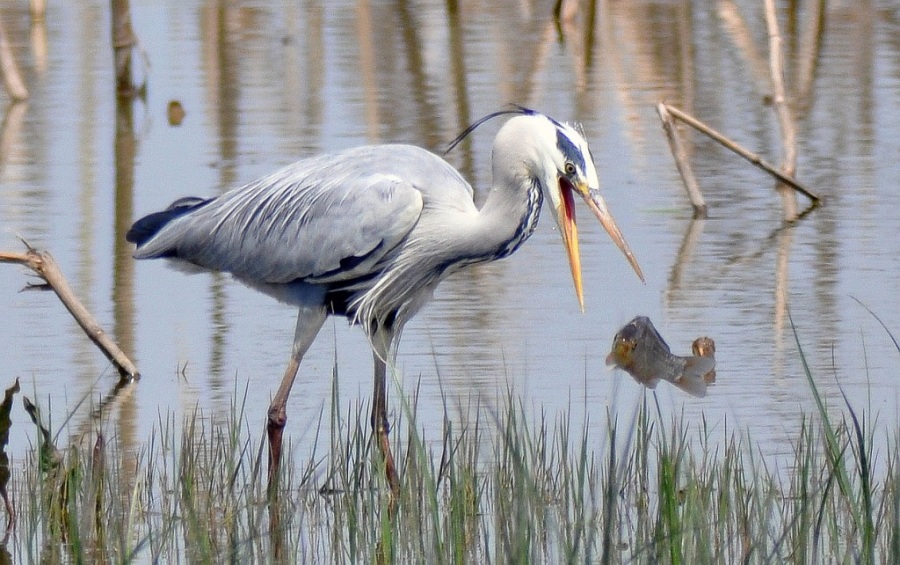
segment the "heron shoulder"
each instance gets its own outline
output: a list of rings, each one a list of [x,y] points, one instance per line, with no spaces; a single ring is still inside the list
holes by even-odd
[[[471,185],[455,168],[439,155],[419,146],[402,144],[381,144],[361,147],[345,152],[344,156],[358,170],[394,175],[418,189],[422,194],[425,207],[452,207],[467,211],[474,211],[474,191]]]

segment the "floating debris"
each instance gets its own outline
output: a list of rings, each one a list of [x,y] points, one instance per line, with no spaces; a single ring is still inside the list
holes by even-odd
[[[180,102],[176,100],[173,100],[168,103],[167,110],[168,123],[173,126],[180,126],[186,116],[186,112]]]

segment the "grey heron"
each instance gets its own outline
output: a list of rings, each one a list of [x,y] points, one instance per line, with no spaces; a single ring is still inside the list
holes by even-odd
[[[244,283],[300,308],[288,366],[268,411],[269,471],[270,483],[278,472],[288,397],[302,358],[329,315],[342,315],[363,328],[374,352],[374,381],[371,424],[384,457],[391,490],[397,492],[397,480],[389,447],[385,381],[387,364],[393,363],[402,327],[430,299],[437,284],[453,272],[470,265],[505,258],[533,234],[544,199],[548,200],[565,246],[579,304],[584,309],[580,257],[574,211],[574,195],[582,197],[643,281],[641,269],[600,195],[598,177],[587,142],[575,127],[522,107],[486,115],[463,133],[457,141],[485,121],[501,115],[512,115],[497,132],[492,148],[492,186],[481,209],[476,208],[471,185],[444,158],[412,145],[370,145],[305,159],[215,198],[182,197],[165,209],[136,220],[126,238],[137,245],[134,255],[136,259],[171,258],[206,269],[227,272]]]

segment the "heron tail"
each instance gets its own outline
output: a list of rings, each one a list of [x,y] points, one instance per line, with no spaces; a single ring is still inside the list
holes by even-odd
[[[212,200],[195,197],[184,197],[177,200],[164,210],[150,214],[136,221],[126,234],[126,240],[135,244],[139,247],[152,238],[167,224],[171,221],[203,206]]]

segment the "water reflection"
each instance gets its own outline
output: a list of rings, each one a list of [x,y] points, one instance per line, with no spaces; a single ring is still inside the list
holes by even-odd
[[[407,329],[400,356],[407,393],[421,380],[419,417],[442,412],[441,393],[461,407],[513,388],[530,405],[592,413],[611,405],[625,408],[641,394],[624,375],[606,372],[602,361],[615,330],[637,314],[649,315],[674,347],[684,348],[700,333],[717,340],[718,380],[707,399],[694,402],[660,392],[664,406],[707,421],[753,427],[754,437],[787,452],[784,430],[800,410],[811,410],[788,314],[797,322],[808,356],[829,394],[836,394],[835,374],[858,401],[873,389],[885,422],[896,421],[896,352],[882,331],[850,297],[858,297],[897,332],[900,252],[893,230],[897,224],[900,139],[900,44],[896,9],[884,3],[828,5],[819,0],[781,5],[788,95],[798,131],[798,175],[827,198],[826,206],[787,225],[774,182],[700,136],[683,131],[710,216],[694,222],[654,110],[661,99],[683,108],[774,161],[782,153],[781,136],[769,96],[768,44],[761,6],[730,2],[563,2],[560,19],[542,2],[423,2],[361,0],[329,3],[305,0],[300,5],[203,1],[200,5],[133,3],[133,24],[151,64],[146,103],[117,108],[109,53],[98,37],[106,37],[103,2],[60,4],[43,24],[31,24],[19,5],[4,7],[5,23],[33,97],[26,103],[7,107],[0,135],[0,247],[14,249],[16,233],[52,251],[84,300],[138,362],[144,377],[117,408],[117,433],[139,446],[160,412],[205,408],[215,417],[229,413],[232,392],[252,380],[245,411],[262,419],[290,342],[294,313],[219,275],[184,276],[160,264],[134,264],[121,235],[131,219],[185,194],[212,195],[241,184],[300,157],[366,142],[404,141],[439,150],[471,121],[510,102],[532,105],[560,118],[581,121],[593,148],[609,205],[647,272],[648,284],[641,287],[596,226],[583,222],[588,313],[579,315],[552,226],[545,218],[533,239],[513,258],[460,273],[440,286],[433,302]],[[61,411],[86,393],[102,396],[116,378],[57,305],[36,293],[18,294],[23,275],[12,268],[0,271],[0,339],[8,356],[5,380],[18,376]],[[336,356],[343,402],[368,402],[372,361],[360,332],[336,322],[309,354],[300,375],[304,389],[287,409],[297,415],[295,441],[304,442],[299,423],[313,420],[331,390],[330,374]],[[491,125],[446,156],[475,186],[478,203],[490,181]],[[167,126],[164,108],[174,98],[188,111],[180,127]],[[422,424],[439,434],[440,420]]]
[[[23,123],[27,110],[28,106],[27,102],[21,101],[11,101],[6,108],[0,130],[0,175],[4,171],[9,163],[14,163],[18,160],[15,154],[15,149],[21,146],[21,138]]]
[[[123,242],[134,213],[134,175],[137,141],[135,137],[133,111],[134,99],[117,96],[116,103],[114,147],[115,177],[115,208],[113,224],[113,332],[121,349],[128,355],[133,357],[137,349],[134,330],[137,319],[135,308],[135,268],[130,256],[130,246]],[[142,445],[138,437],[137,383],[129,378],[120,377],[112,396],[118,399],[117,416],[114,436],[124,455],[122,466],[124,476],[122,497],[128,496],[137,472],[138,451]]]

